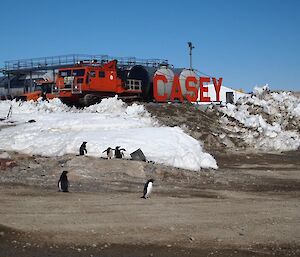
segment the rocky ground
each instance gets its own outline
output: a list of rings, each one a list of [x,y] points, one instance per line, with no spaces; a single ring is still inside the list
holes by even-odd
[[[2,159],[0,175],[1,187],[0,234],[1,256],[229,256],[300,256],[299,200],[300,178],[299,171],[300,164],[299,151],[283,154],[267,154],[237,153],[215,155],[220,167],[218,171],[203,171],[199,173],[181,170],[156,164],[124,160],[111,160],[74,156],[70,155],[56,158],[49,158],[9,153],[10,159]],[[56,182],[62,170],[69,170],[70,193],[57,192]],[[155,185],[152,197],[146,200],[140,198],[145,180],[150,177],[155,177]]]
[[[150,103],[145,105],[146,109],[151,113],[153,117],[157,119],[160,124],[167,126],[180,126],[187,133],[196,139],[201,141],[203,143],[203,147],[210,153],[223,152],[229,149],[245,149],[247,146],[243,140],[240,140],[240,134],[230,131],[220,124],[219,120],[219,116],[224,115],[217,111],[217,107],[210,106],[209,108],[204,106],[199,106],[188,103],[182,104],[164,104]]]
[[[165,105],[160,108],[156,105],[148,104],[147,109],[163,124],[171,126],[180,125],[194,137],[204,142],[204,148],[214,155],[219,166],[219,170],[205,170],[194,172],[164,166],[159,164],[116,159],[110,160],[85,156],[68,155],[59,157],[28,156],[18,153],[0,153],[0,256],[30,257],[41,256],[58,257],[137,256],[250,256],[300,256],[300,197],[300,152],[274,153],[265,153],[253,152],[236,139],[238,135],[227,134],[226,141],[218,135],[226,132],[219,124],[215,114],[210,111],[201,112],[190,105]],[[69,170],[70,193],[57,192],[57,180],[63,170]],[[141,199],[144,182],[149,178],[155,178],[154,190],[150,199]]]

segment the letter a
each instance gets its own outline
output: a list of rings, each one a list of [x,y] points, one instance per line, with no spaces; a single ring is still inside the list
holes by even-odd
[[[181,102],[183,102],[183,98],[181,89],[178,75],[175,75],[174,78],[171,94],[170,100],[173,101],[176,99],[177,99]]]

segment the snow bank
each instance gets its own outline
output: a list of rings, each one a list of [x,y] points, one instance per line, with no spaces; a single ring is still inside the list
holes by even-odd
[[[238,100],[236,105],[228,104],[219,110],[226,115],[221,118],[221,123],[229,129],[242,133],[242,137],[249,146],[262,150],[271,151],[287,151],[299,149],[300,145],[300,99],[287,92],[271,92],[267,85],[263,87],[255,87],[252,96],[247,96]]]
[[[77,154],[79,147],[83,141],[88,141],[87,145],[88,155],[97,157],[105,156],[102,152],[108,147],[114,147],[118,145],[126,148],[125,157],[130,158],[130,153],[139,148],[141,148],[148,160],[180,168],[198,171],[201,168],[218,168],[215,160],[209,153],[204,153],[199,142],[186,134],[179,128],[159,127],[157,123],[145,109],[143,105],[139,105],[135,104],[128,106],[121,100],[114,98],[103,99],[101,103],[81,109],[71,108],[61,103],[59,99],[54,99],[47,102],[40,101],[36,102],[28,102],[4,101],[0,102],[0,117],[5,117],[12,104],[12,116],[9,121],[13,121],[18,125],[0,130],[0,149],[5,150],[17,151],[29,154],[37,154],[45,156],[58,156],[66,154]],[[35,119],[36,123],[28,123],[27,120]]]

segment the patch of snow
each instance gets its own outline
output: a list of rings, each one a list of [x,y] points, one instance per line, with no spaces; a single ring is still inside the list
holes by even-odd
[[[4,153],[0,153],[0,159],[10,159],[11,158],[9,154],[6,152],[2,152]]]
[[[234,131],[243,133],[242,137],[249,146],[262,150],[271,151],[287,151],[299,149],[300,145],[300,99],[287,92],[271,92],[267,85],[263,87],[254,87],[254,95],[240,98],[236,105],[228,104],[224,107],[219,109],[224,115],[219,121],[226,127],[234,126],[229,121],[227,117],[233,118],[237,123],[234,127]]]
[[[88,155],[98,157],[104,157],[103,151],[108,147],[120,146],[126,148],[125,158],[130,158],[130,153],[141,148],[148,160],[176,167],[197,171],[203,168],[218,168],[215,159],[209,154],[204,152],[199,142],[188,135],[179,127],[159,127],[157,123],[145,109],[143,105],[133,104],[129,106],[116,97],[103,99],[101,103],[81,109],[72,108],[62,104],[60,100],[54,99],[47,101],[30,102],[0,101],[0,117],[5,117],[12,104],[12,117],[9,119],[17,125],[0,129],[0,150],[16,151],[28,154],[36,154],[46,156],[60,156],[66,154],[78,154],[81,143],[86,140]],[[35,119],[36,123],[27,123],[30,119]]]
[[[258,97],[265,94],[266,92],[267,94],[270,90],[268,84],[265,85],[261,87],[257,86],[254,87],[253,92],[256,97]]]
[[[294,116],[295,116],[300,119],[300,103],[298,103],[298,105],[293,109],[291,114]]]

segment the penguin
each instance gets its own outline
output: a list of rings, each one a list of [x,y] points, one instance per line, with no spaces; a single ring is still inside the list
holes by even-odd
[[[60,192],[69,192],[68,189],[69,184],[67,176],[68,171],[63,171],[58,182],[58,187]]]
[[[115,158],[123,158],[124,156],[123,152],[121,151],[127,151],[123,148],[120,148],[120,146],[116,146],[115,150],[114,148],[115,152]]]
[[[147,199],[150,195],[152,191],[154,179],[150,179],[145,183],[144,187],[143,196],[141,198]]]
[[[112,159],[113,155],[113,150],[115,150],[110,147],[108,147],[105,151],[101,152],[103,153],[107,152],[107,159]]]
[[[80,147],[79,152],[80,155],[84,155],[86,153],[87,155],[87,151],[86,146],[87,142],[83,142]]]
[[[42,101],[47,101],[49,104],[49,99],[48,101],[47,96],[45,92],[43,92],[41,93]]]

